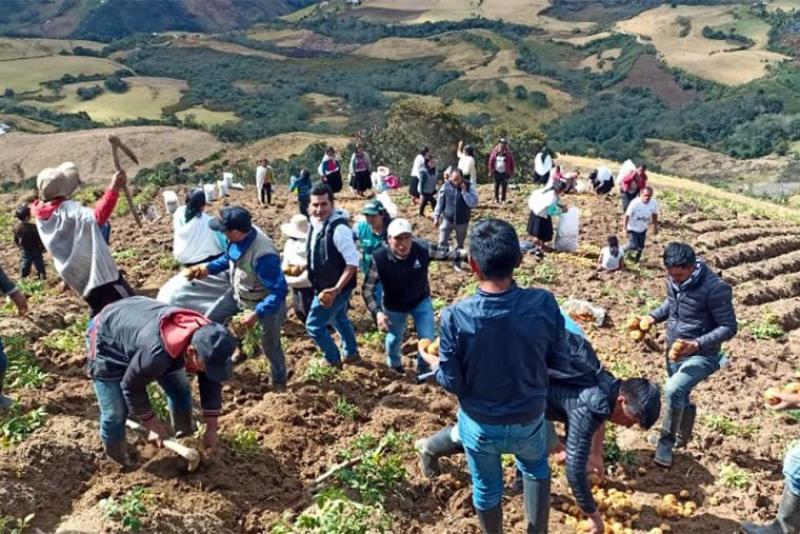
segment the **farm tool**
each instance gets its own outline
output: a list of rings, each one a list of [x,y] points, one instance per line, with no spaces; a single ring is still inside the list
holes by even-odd
[[[112,156],[115,169],[118,172],[123,170],[119,157],[119,150],[125,153],[130,160],[138,165],[139,161],[135,153],[115,135],[109,134],[107,138],[112,150]],[[138,226],[142,228],[142,222],[141,217],[134,204],[127,182],[122,189],[125,196],[131,212],[132,212]]]
[[[188,471],[193,472],[199,465],[201,458],[200,453],[195,449],[185,446],[175,439],[169,438],[163,438],[163,446],[187,460],[188,464]],[[131,420],[126,420],[126,426],[131,429],[147,437],[150,432],[147,428]]]

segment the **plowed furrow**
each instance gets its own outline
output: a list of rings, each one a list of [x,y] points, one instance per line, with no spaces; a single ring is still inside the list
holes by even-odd
[[[758,280],[753,281],[739,288],[736,293],[738,300],[742,303],[749,306],[765,304],[783,299],[787,299],[800,296],[800,273],[794,273],[777,277],[770,281],[765,282]]]
[[[778,276],[786,274],[800,272],[800,251],[795,251],[761,262],[744,264],[725,270],[722,274],[723,279],[733,285],[738,285],[753,280],[770,280]]]
[[[717,232],[727,230],[736,227],[741,229],[764,228],[775,227],[776,221],[765,219],[744,219],[740,220],[734,219],[732,220],[711,220],[701,221],[691,225],[690,228],[695,232],[700,233]]]
[[[779,236],[770,238],[762,239],[754,243],[746,243],[729,248],[721,250],[717,253],[710,256],[711,261],[716,267],[724,269],[747,263],[776,257],[789,252],[800,250],[800,239],[796,236]]]
[[[737,228],[724,231],[704,234],[697,237],[697,241],[707,250],[712,250],[733,245],[754,241],[761,238],[781,236],[791,236],[800,234],[800,227],[794,226],[777,226],[768,228]]]

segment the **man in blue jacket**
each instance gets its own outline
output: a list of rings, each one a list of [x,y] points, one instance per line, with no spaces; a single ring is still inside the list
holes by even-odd
[[[139,295],[107,305],[90,321],[87,331],[87,369],[92,381],[100,409],[100,433],[107,456],[125,467],[129,465],[125,436],[125,420],[132,414],[151,432],[151,439],[159,445],[169,432],[153,411],[146,388],[152,382],[158,382],[167,396],[173,427],[177,435],[189,435],[193,432],[192,415],[192,397],[186,372],[197,375],[205,427],[204,445],[211,449],[217,448],[217,421],[222,405],[222,384],[232,376],[232,355],[237,345],[236,339],[222,326],[191,310],[173,307]]]
[[[654,462],[664,467],[670,467],[673,462],[673,447],[685,446],[691,439],[697,409],[688,399],[692,390],[720,368],[722,343],[731,339],[737,332],[738,327],[734,307],[731,287],[710,270],[705,263],[698,259],[693,249],[686,243],[672,242],[667,245],[663,254],[663,260],[667,273],[667,296],[662,305],[641,320],[650,324],[667,321],[667,356],[666,360],[668,379],[664,388],[666,408],[662,421],[660,435],[650,440],[656,444]]]
[[[554,296],[546,290],[520,288],[514,282],[513,273],[522,261],[517,233],[508,222],[488,218],[477,224],[470,236],[469,263],[480,283],[476,294],[445,309],[441,317],[439,366],[436,377],[444,388],[459,397],[458,431],[465,450],[473,484],[473,501],[483,533],[502,533],[502,504],[503,484],[501,454],[514,454],[523,476],[524,499],[529,533],[547,532],[550,494],[550,483],[544,415],[546,404],[548,362],[557,357],[565,337],[564,322]]]
[[[25,296],[7,276],[1,266],[0,269],[0,294],[9,297],[15,305],[20,315],[26,314],[28,310],[28,304]],[[0,340],[0,411],[8,410],[12,407],[13,403],[12,399],[3,394],[3,387],[5,375],[8,365],[7,357],[4,350],[2,340]]]

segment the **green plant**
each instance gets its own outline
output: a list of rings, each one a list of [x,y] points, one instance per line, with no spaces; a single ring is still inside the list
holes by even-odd
[[[726,487],[742,489],[748,487],[751,481],[751,475],[745,470],[732,463],[726,463],[721,466],[718,478],[719,483]]]
[[[611,425],[606,425],[604,431],[604,462],[607,464],[618,464],[626,466],[634,466],[638,463],[635,454],[631,451],[622,451],[617,442],[617,437],[616,428]]]
[[[387,493],[394,491],[398,485],[406,479],[407,473],[403,463],[402,455],[410,450],[411,435],[407,433],[398,434],[391,430],[379,440],[370,434],[361,434],[349,448],[340,452],[340,456],[344,461],[360,457],[360,461],[337,472],[336,477],[340,484],[357,492],[364,503],[371,504],[383,501]]]
[[[227,434],[222,437],[227,446],[236,456],[247,457],[257,455],[262,448],[258,440],[259,436],[255,430],[250,430],[240,426],[231,434]]]
[[[143,518],[148,514],[148,509],[147,505],[152,501],[152,494],[148,489],[142,486],[135,486],[129,490],[120,498],[109,497],[100,501],[100,506],[106,516],[119,522],[123,529],[134,532],[138,532],[143,527]]]
[[[0,418],[0,447],[6,448],[23,441],[33,432],[44,425],[47,415],[43,407],[23,413],[19,405],[16,404]]]
[[[786,333],[779,323],[777,315],[769,311],[764,311],[757,320],[748,324],[750,332],[755,338],[760,340],[779,339],[783,339],[786,335]]]
[[[318,383],[324,382],[332,379],[337,376],[338,369],[328,364],[323,358],[315,357],[309,364],[304,373],[303,379]]]
[[[23,534],[28,527],[35,516],[35,514],[29,514],[21,519],[10,516],[0,515],[0,534]]]
[[[153,412],[160,420],[168,420],[169,416],[168,402],[164,392],[156,382],[150,382],[147,386],[146,390],[148,395]]]
[[[139,253],[136,249],[130,248],[122,249],[115,250],[112,254],[114,260],[119,261],[131,260],[135,259],[139,257]]]
[[[392,526],[391,516],[387,514],[380,503],[375,503],[370,505],[354,502],[339,489],[329,489],[316,497],[315,504],[304,511],[291,523],[289,514],[280,522],[270,529],[270,534],[328,533],[345,534],[380,534],[389,532]]]
[[[163,254],[158,261],[158,267],[163,270],[172,271],[179,269],[182,265],[170,254]]]
[[[534,271],[534,282],[542,284],[550,284],[554,282],[558,274],[557,269],[552,265],[548,263],[543,263],[538,265]]]
[[[446,307],[448,303],[447,302],[446,300],[438,297],[436,297],[432,299],[432,305],[435,312],[441,310]]]
[[[740,424],[734,421],[730,417],[720,414],[706,414],[702,420],[704,425],[708,427],[711,430],[722,434],[726,436],[748,436],[754,433],[754,428],[749,426]]]
[[[383,347],[385,338],[385,332],[377,329],[375,330],[368,331],[359,335],[358,338],[359,345],[370,345],[380,350]]]
[[[337,400],[334,409],[338,415],[345,419],[354,420],[357,416],[359,412],[358,407],[348,401],[346,397],[340,396]]]
[[[9,362],[5,383],[8,388],[38,388],[48,379],[50,375],[42,370],[39,366],[36,360],[34,352],[27,347],[29,341],[23,336],[17,335],[5,338],[6,351]]]
[[[44,345],[49,348],[63,352],[74,354],[79,352],[83,349],[85,332],[88,325],[88,316],[84,315],[64,329],[56,330],[44,338]]]
[[[36,295],[44,291],[46,288],[45,282],[42,280],[30,278],[26,278],[18,281],[17,284],[18,289],[27,296],[31,296]]]

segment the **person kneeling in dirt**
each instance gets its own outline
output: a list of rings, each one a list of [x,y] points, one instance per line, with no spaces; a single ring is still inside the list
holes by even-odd
[[[206,314],[209,319],[222,324],[242,310],[246,312],[241,321],[242,325],[249,329],[260,323],[262,328],[261,341],[262,351],[269,361],[273,388],[280,389],[285,388],[287,380],[285,357],[281,344],[281,329],[287,315],[286,300],[288,288],[282,269],[280,256],[270,238],[253,226],[250,213],[242,207],[234,206],[221,209],[219,217],[208,222],[211,230],[224,233],[230,243],[221,257],[209,263],[191,268],[188,273],[190,277],[201,278],[229,271],[231,288],[210,307]]]
[[[550,475],[547,457],[545,412],[547,388],[547,362],[558,356],[565,335],[564,322],[553,294],[543,289],[521,288],[514,282],[513,273],[522,261],[518,236],[510,223],[497,219],[485,219],[476,224],[470,236],[469,265],[480,283],[475,295],[446,308],[441,315],[439,359],[423,354],[430,365],[437,366],[436,379],[445,389],[459,397],[458,430],[465,449],[473,486],[473,501],[483,533],[502,533],[502,505],[503,483],[501,454],[514,454],[523,478],[528,532],[547,532],[550,492]]]
[[[399,218],[392,221],[388,227],[388,246],[382,246],[373,253],[373,259],[365,281],[363,293],[368,310],[376,317],[378,327],[387,333],[385,344],[388,366],[401,376],[404,372],[401,356],[401,348],[408,315],[412,316],[419,339],[434,340],[434,312],[430,293],[428,266],[432,260],[450,261],[467,259],[466,251],[443,248],[424,240],[415,240],[410,222]],[[427,364],[418,355],[417,366],[418,375],[428,372]],[[383,288],[381,299],[376,298],[374,287],[380,283]]]
[[[232,357],[238,342],[224,326],[214,323],[197,312],[167,305],[146,297],[131,297],[107,306],[89,322],[87,330],[87,365],[100,409],[100,434],[107,456],[124,466],[130,465],[125,438],[126,419],[133,414],[151,433],[151,438],[158,446],[168,434],[167,427],[154,415],[146,388],[152,381],[157,381],[167,395],[173,428],[177,436],[191,435],[194,430],[192,422],[192,397],[186,372],[197,374],[205,427],[204,445],[212,450],[217,447],[217,421],[222,405],[222,383],[232,377]]]
[[[784,488],[776,519],[768,525],[759,526],[749,522],[743,523],[740,528],[746,534],[800,534],[800,442],[795,442],[794,446],[787,452],[783,462]],[[773,410],[795,410],[800,409],[800,394],[777,391],[767,393],[767,406]]]
[[[566,336],[559,358],[548,360],[547,420],[566,423],[566,475],[577,503],[589,521],[589,533],[603,532],[603,521],[592,494],[589,473],[601,479],[604,473],[603,449],[604,427],[606,421],[629,428],[635,424],[648,430],[657,420],[661,407],[659,387],[645,378],[618,379],[601,365],[593,348],[578,325],[564,313]],[[439,458],[464,451],[456,428],[449,425],[427,439],[418,440],[415,445],[418,451],[423,474],[431,479],[440,473]],[[548,442],[552,452],[562,449],[552,424],[548,424]],[[518,490],[523,481],[518,470],[516,485]]]
[[[735,336],[738,329],[731,288],[697,258],[693,249],[686,243],[672,242],[667,245],[663,254],[663,261],[667,274],[666,286],[667,296],[662,305],[640,320],[640,324],[650,325],[667,321],[667,380],[664,387],[666,407],[659,436],[651,436],[650,442],[657,446],[654,459],[655,463],[664,467],[670,467],[673,462],[673,447],[685,447],[691,439],[697,409],[690,401],[689,397],[692,390],[720,368],[720,362],[722,358],[721,345]]]
[[[66,284],[79,294],[90,305],[90,315],[95,316],[107,304],[132,296],[134,292],[119,271],[100,227],[107,223],[118,201],[120,189],[128,182],[124,171],[119,171],[114,174],[106,191],[92,210],[70,199],[80,184],[78,169],[73,163],[65,162],[57,168],[47,168],[41,171],[36,179],[40,198],[33,202],[31,208],[42,242],[53,258],[56,270]]]
[[[1,266],[0,268],[0,293],[5,296],[9,297],[15,305],[20,315],[26,314],[28,310],[28,304],[25,296],[7,276]],[[7,357],[4,350],[2,340],[0,340],[0,411],[10,409],[13,404],[13,400],[3,394],[3,388],[5,375],[8,365]]]

